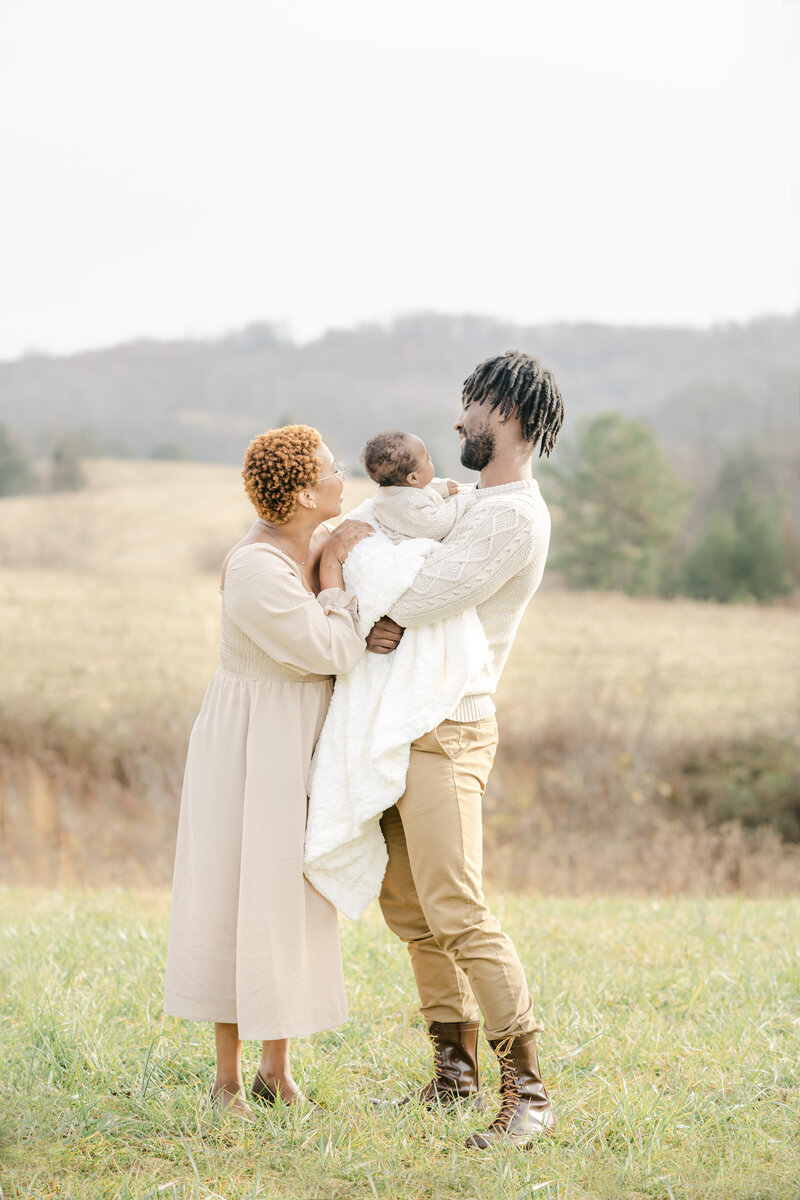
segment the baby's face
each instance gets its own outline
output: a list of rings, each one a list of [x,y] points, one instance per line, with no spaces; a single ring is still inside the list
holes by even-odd
[[[435,473],[431,458],[423,442],[417,437],[413,435],[409,437],[410,448],[415,457],[415,467],[413,473],[413,478],[409,476],[409,483],[413,486],[419,488],[427,486],[433,480]]]

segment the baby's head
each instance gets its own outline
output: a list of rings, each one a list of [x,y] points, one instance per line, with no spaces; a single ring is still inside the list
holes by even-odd
[[[427,486],[434,477],[434,468],[424,443],[415,435],[400,431],[392,431],[377,434],[367,442],[362,455],[362,462],[369,477],[381,487],[396,486],[421,488]]]

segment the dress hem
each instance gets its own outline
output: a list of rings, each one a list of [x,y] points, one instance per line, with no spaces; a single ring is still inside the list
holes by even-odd
[[[201,1016],[195,1012],[188,1016],[185,1012],[177,1012],[174,1007],[164,1005],[164,1014],[184,1020],[197,1021],[205,1023],[222,1023],[239,1024],[239,1035],[242,1041],[254,1040],[262,1041],[311,1036],[340,1026],[346,1023],[349,1017],[347,1010],[341,1015],[328,1019],[324,1019],[322,1024],[315,1022],[308,1026],[286,1028],[282,1027],[277,1030],[252,1032],[248,1029],[243,1029],[236,1016],[218,1014]]]

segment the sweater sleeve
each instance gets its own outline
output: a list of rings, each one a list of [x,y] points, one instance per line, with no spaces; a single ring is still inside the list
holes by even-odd
[[[465,514],[448,541],[431,552],[410,587],[392,606],[388,615],[404,627],[417,627],[456,615],[485,602],[528,564],[533,561],[537,574],[541,577],[549,543],[550,521],[546,508],[527,510],[515,504],[495,501],[474,504]]]
[[[440,540],[453,528],[459,512],[454,505],[448,505],[440,495],[433,491],[405,488],[407,494],[394,499],[403,501],[402,507],[391,503],[381,508],[379,518],[381,524],[393,532],[408,537],[423,537]]]
[[[296,572],[280,552],[268,546],[248,546],[248,553],[237,553],[228,564],[225,582],[226,609],[232,621],[257,645],[273,659],[295,669],[316,674],[348,674],[364,652],[365,644],[358,623],[357,601],[353,595],[336,588],[326,589],[317,597],[307,592]]]

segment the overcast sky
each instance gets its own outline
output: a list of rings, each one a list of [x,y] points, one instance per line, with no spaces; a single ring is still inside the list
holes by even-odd
[[[798,74],[800,0],[528,0],[224,0],[2,0],[0,7],[0,209],[0,357],[32,350],[69,351],[131,339],[220,333],[257,320],[276,320],[297,337],[411,311],[472,312],[529,322],[586,319],[604,322],[705,324],[800,309]]]

